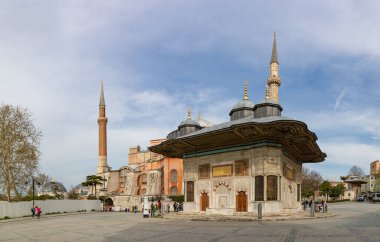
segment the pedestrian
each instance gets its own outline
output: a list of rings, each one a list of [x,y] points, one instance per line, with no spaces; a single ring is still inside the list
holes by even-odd
[[[35,206],[33,205],[31,209],[32,215],[33,218],[35,215]]]
[[[35,208],[35,212],[38,219],[40,219],[40,216],[42,211],[40,207],[36,206]]]
[[[177,204],[178,203],[174,202],[173,207],[174,212],[178,211],[177,210]]]
[[[154,210],[153,212],[154,206],[153,202],[151,203],[151,207],[150,212],[152,218],[153,216],[153,214]]]
[[[161,202],[162,201],[158,200],[158,205],[157,203],[159,212],[161,215]]]
[[[171,212],[170,211],[170,203],[168,203],[167,206],[167,213]]]

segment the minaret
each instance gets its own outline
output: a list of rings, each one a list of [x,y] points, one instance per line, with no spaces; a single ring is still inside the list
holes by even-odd
[[[99,117],[97,121],[98,121],[99,129],[99,157],[97,170],[97,174],[99,175],[105,172],[109,172],[109,169],[107,161],[107,134],[106,127],[108,120],[108,118],[106,118],[105,110],[106,106],[105,103],[103,85],[103,80],[101,83],[101,91],[99,107]]]
[[[274,32],[274,40],[272,49],[272,53],[270,65],[270,75],[267,81],[267,83],[269,90],[269,100],[273,102],[278,103],[279,101],[278,91],[280,84],[281,86],[281,81],[279,77],[279,66],[277,50],[276,39],[276,32]]]

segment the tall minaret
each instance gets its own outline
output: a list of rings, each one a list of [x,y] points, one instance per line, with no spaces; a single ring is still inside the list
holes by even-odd
[[[276,32],[274,32],[274,40],[272,49],[272,53],[270,65],[270,75],[267,81],[267,83],[269,91],[269,100],[274,102],[277,103],[279,102],[278,90],[280,85],[281,85],[281,81],[279,77],[279,66],[277,50],[276,39]]]
[[[107,134],[106,127],[108,120],[108,118],[106,118],[105,109],[105,103],[103,85],[103,80],[101,83],[101,91],[99,107],[99,117],[97,121],[98,121],[99,129],[99,157],[97,170],[97,174],[99,175],[105,172],[109,172],[109,169],[107,161]]]

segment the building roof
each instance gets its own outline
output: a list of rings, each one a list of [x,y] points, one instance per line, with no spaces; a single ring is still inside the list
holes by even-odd
[[[168,157],[173,157],[180,158],[192,156],[197,156],[218,150],[226,150],[239,147],[244,148],[258,147],[263,144],[271,146],[283,147],[285,152],[290,156],[301,163],[314,162],[320,162],[324,160],[326,156],[320,149],[316,142],[317,137],[313,132],[309,131],[305,123],[290,118],[279,116],[271,116],[260,118],[255,118],[251,116],[227,122],[193,132],[189,134],[168,140],[160,144],[148,148],[153,152],[161,154]]]

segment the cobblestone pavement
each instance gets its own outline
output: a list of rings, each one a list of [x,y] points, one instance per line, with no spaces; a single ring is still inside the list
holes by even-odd
[[[92,213],[62,216],[45,216],[40,219],[24,219],[4,222],[0,222],[0,241],[152,241],[158,241],[162,242],[171,241],[197,241],[218,242],[231,241],[235,242],[242,241],[342,241],[380,241],[380,204],[374,204],[350,202],[329,205],[329,211],[336,213],[336,217],[302,220],[270,221],[228,221],[224,222],[212,221],[178,221],[180,220],[142,218],[142,214],[131,214],[122,212],[100,213]]]

